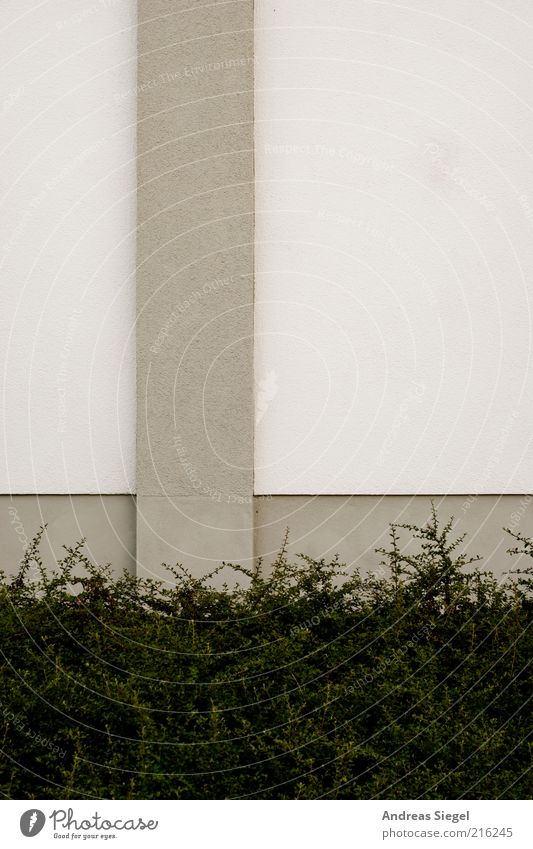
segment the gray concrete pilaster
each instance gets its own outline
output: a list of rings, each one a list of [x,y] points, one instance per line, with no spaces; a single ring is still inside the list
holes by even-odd
[[[140,574],[155,573],[160,562],[180,562],[200,572],[208,571],[225,557],[251,564],[253,556],[253,292],[254,251],[253,72],[253,1],[194,4],[164,0],[140,0],[138,46],[138,259],[137,282],[137,561]]]

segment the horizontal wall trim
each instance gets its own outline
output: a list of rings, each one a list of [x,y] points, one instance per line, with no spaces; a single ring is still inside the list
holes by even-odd
[[[129,495],[0,495],[0,566],[9,576],[16,572],[25,547],[43,524],[48,524],[42,548],[45,565],[51,569],[64,552],[63,545],[70,545],[86,537],[86,552],[94,562],[110,563],[115,574],[124,571],[167,579],[169,575],[160,564],[180,562],[198,574],[212,569],[224,560],[249,566],[253,558],[267,570],[280,550],[287,527],[289,531],[288,552],[291,557],[301,553],[317,558],[332,558],[336,553],[347,566],[369,571],[379,568],[380,556],[375,553],[375,547],[386,546],[390,522],[423,524],[429,517],[432,499],[425,496],[285,496],[255,497],[252,502],[226,504],[207,498],[178,498],[150,497],[138,499]],[[456,535],[466,533],[466,550],[483,557],[482,565],[499,576],[515,565],[506,552],[514,541],[502,528],[507,527],[533,538],[533,494],[487,496],[463,495],[436,496],[433,500],[443,521],[454,515]],[[136,535],[136,524],[145,523],[152,533]],[[250,542],[253,529],[253,549]]]
[[[16,573],[25,548],[35,536],[41,525],[47,525],[42,541],[41,552],[45,566],[51,570],[59,559],[65,555],[63,545],[71,546],[82,538],[86,539],[85,551],[92,561],[103,564],[110,564],[115,574],[121,574],[125,570],[132,574],[136,573],[135,556],[136,499],[130,495],[64,495],[35,494],[31,495],[0,495],[0,567],[9,575]]]
[[[365,571],[378,569],[381,557],[374,552],[377,547],[387,546],[390,522],[424,524],[429,517],[433,501],[443,522],[454,516],[456,535],[466,533],[465,546],[469,553],[482,556],[484,566],[499,576],[514,565],[505,550],[512,546],[513,539],[502,529],[506,526],[533,538],[533,494],[506,495],[482,495],[462,494],[429,496],[408,494],[404,495],[336,495],[306,496],[278,495],[268,497],[256,497],[254,513],[255,531],[255,556],[268,568],[278,553],[288,528],[288,553],[294,556],[301,553],[317,558],[331,558],[337,554],[348,567],[358,567]]]
[[[424,498],[428,499],[437,498],[457,498],[474,496],[477,498],[489,498],[522,497],[528,493],[520,492],[506,493],[490,492],[474,493],[465,491],[463,492],[440,492],[436,491],[424,492],[378,492],[368,491],[363,493],[347,492],[325,493],[321,492],[315,493],[309,492],[281,493],[255,493],[253,498],[258,499],[291,498],[355,498],[359,497],[388,498],[396,497],[403,498]]]

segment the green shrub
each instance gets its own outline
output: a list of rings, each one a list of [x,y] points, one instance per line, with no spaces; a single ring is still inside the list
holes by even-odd
[[[300,799],[529,798],[532,792],[530,698],[532,571],[526,569],[502,583],[460,554],[462,540],[451,541],[452,523],[441,526],[434,511],[426,527],[392,526],[380,570],[372,575],[349,574],[338,560],[289,559],[284,546],[270,574],[253,574],[234,566],[240,585],[214,590],[212,576],[200,581],[176,566],[172,588],[126,575],[113,581],[107,569],[94,566],[84,557],[82,542],[68,550],[53,577],[45,575],[39,556],[40,533],[27,552],[17,577],[0,584],[1,673],[0,688],[1,757],[0,792],[9,798],[225,798]],[[517,535],[515,552],[533,555],[533,543]],[[407,550],[401,539],[407,533],[410,544]]]

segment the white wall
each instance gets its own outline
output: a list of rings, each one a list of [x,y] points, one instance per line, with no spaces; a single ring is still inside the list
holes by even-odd
[[[533,7],[525,0],[467,3],[462,0],[412,0],[408,5],[358,0],[257,0],[256,69],[257,276],[256,343],[257,414],[256,439],[256,493],[498,493],[533,490],[531,324],[533,265]]]
[[[1,287],[0,360],[2,366],[0,492],[128,492],[134,487],[134,297],[136,16],[134,0],[3,0],[0,12],[1,73],[0,78],[0,283]]]

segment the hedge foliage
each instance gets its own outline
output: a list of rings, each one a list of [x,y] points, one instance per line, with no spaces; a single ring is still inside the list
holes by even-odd
[[[462,539],[453,541],[452,521],[441,525],[435,511],[426,526],[391,525],[390,547],[382,551],[382,567],[366,577],[334,560],[289,559],[284,545],[271,573],[255,575],[234,565],[238,585],[214,589],[214,576],[199,581],[180,567],[172,568],[173,586],[132,578],[112,579],[108,568],[96,567],[83,556],[83,543],[68,548],[53,577],[46,577],[39,554],[40,533],[28,549],[16,579],[2,578],[0,589],[1,668],[0,693],[1,758],[0,792],[8,798],[137,798],[386,799],[529,798],[531,794],[531,651],[532,571],[525,568],[502,583],[462,555]],[[514,552],[533,555],[533,543],[517,534]]]

